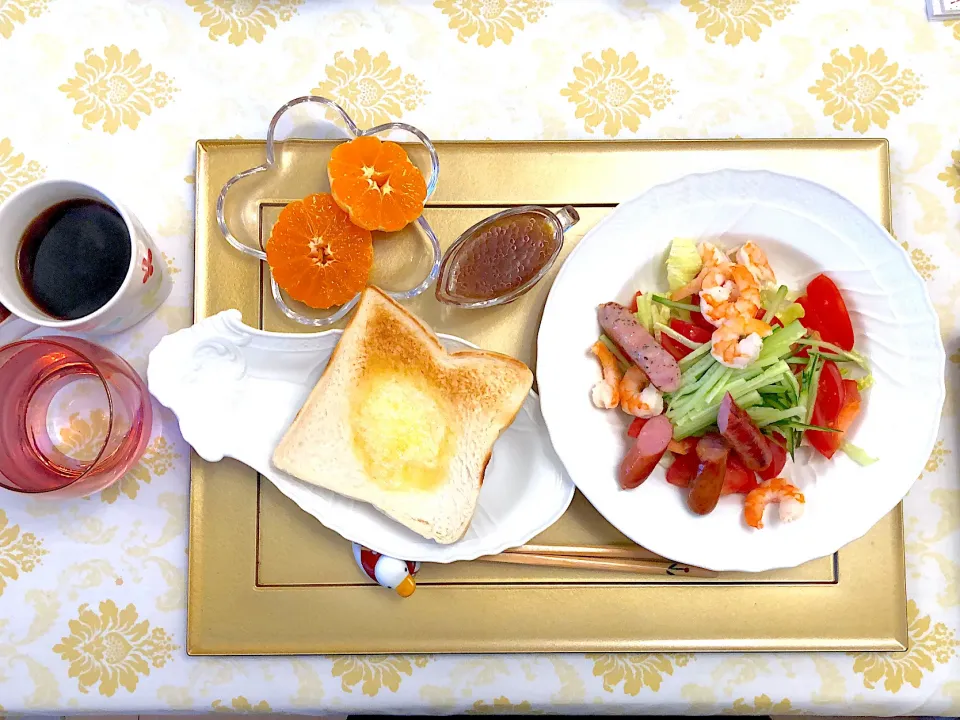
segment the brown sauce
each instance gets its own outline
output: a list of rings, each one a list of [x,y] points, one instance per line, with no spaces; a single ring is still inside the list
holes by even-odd
[[[500,297],[515,290],[531,280],[551,259],[559,241],[553,223],[541,214],[528,212],[503,217],[480,227],[464,240],[451,270],[448,291],[453,295],[472,300],[485,300]]]

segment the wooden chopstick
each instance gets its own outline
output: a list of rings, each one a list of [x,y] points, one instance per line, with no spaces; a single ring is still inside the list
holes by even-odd
[[[665,558],[637,545],[610,546],[592,545],[571,546],[553,545],[524,545],[503,551],[512,554],[532,554],[619,559],[652,560],[665,560]]]
[[[569,555],[556,555],[506,552],[498,555],[484,556],[477,560],[498,563],[576,569],[616,571],[638,574],[708,578],[718,577],[715,572],[666,560],[643,560],[614,558],[576,557]]]

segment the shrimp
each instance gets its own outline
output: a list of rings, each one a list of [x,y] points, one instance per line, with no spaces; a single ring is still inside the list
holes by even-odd
[[[758,356],[762,347],[762,338],[769,336],[773,330],[769,324],[751,317],[741,316],[726,320],[713,334],[711,340],[711,354],[718,362],[727,367],[741,369],[750,365]]]
[[[622,375],[618,361],[612,352],[602,341],[598,340],[591,348],[601,365],[602,379],[595,384],[592,390],[592,399],[595,406],[604,409],[609,409],[617,407],[620,401],[619,387],[622,379]]]
[[[776,277],[764,251],[755,243],[748,240],[744,245],[740,247],[736,254],[737,261],[749,270],[759,287],[766,288],[776,285]]]
[[[724,251],[714,244],[707,241],[703,241],[698,246],[698,251],[704,268],[712,268],[721,265],[730,263],[730,260]]]
[[[701,258],[702,266],[697,276],[686,285],[671,293],[671,299],[679,302],[700,291],[704,279],[711,270],[721,265],[730,265],[730,260],[723,250],[709,242],[705,241],[698,244],[698,252]]]
[[[664,404],[662,394],[656,387],[652,385],[642,369],[636,366],[631,366],[623,376],[619,384],[620,406],[624,412],[635,417],[649,418],[663,413]]]
[[[791,522],[799,518],[804,510],[805,498],[798,488],[782,478],[778,477],[765,482],[747,494],[744,507],[744,515],[746,523],[753,528],[759,529],[763,528],[763,514],[767,505],[774,502],[779,502],[779,514],[782,522]]]
[[[719,327],[724,320],[739,317],[754,317],[761,303],[759,286],[750,271],[743,265],[727,263],[713,267],[703,279],[700,295],[701,314],[712,324]]]

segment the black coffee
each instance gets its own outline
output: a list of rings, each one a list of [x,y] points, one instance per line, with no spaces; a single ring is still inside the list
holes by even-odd
[[[27,296],[45,313],[60,320],[74,320],[93,313],[110,301],[121,287],[129,267],[131,252],[131,239],[123,219],[115,209],[103,203],[88,199],[76,199],[62,202],[47,209],[32,221],[21,237],[17,258],[20,282]]]

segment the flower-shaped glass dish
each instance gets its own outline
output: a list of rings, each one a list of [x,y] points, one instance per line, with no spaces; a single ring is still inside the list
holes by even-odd
[[[332,100],[317,96],[303,96],[292,100],[281,107],[272,118],[268,128],[266,140],[266,159],[263,164],[238,173],[225,183],[218,197],[216,208],[218,225],[228,243],[240,252],[266,263],[266,253],[261,249],[245,244],[236,237],[228,225],[226,213],[226,199],[232,187],[238,182],[253,175],[270,171],[278,166],[275,137],[277,126],[283,116],[294,107],[308,103],[316,104],[332,111],[340,119],[350,138],[400,132],[413,136],[416,142],[424,147],[429,155],[430,173],[426,179],[428,200],[434,193],[439,177],[439,157],[433,144],[423,132],[408,124],[396,122],[384,124],[362,131],[340,106]],[[359,298],[359,294],[330,314],[324,315],[306,314],[290,304],[271,273],[271,290],[274,300],[284,315],[301,324],[314,327],[325,327],[337,322],[352,310]],[[424,292],[438,277],[441,260],[441,251],[439,241],[426,219],[422,216],[415,222],[432,247],[432,262],[426,275],[418,284],[408,290],[387,293],[398,301],[414,298]]]

